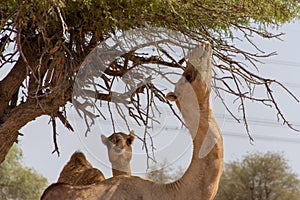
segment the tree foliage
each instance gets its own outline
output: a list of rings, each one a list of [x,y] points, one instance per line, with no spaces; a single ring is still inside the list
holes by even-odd
[[[280,1],[256,0],[197,1],[189,0],[184,1],[162,0],[147,1],[143,0],[124,0],[120,1],[110,0],[2,0],[0,4],[0,69],[8,72],[0,82],[0,162],[4,160],[6,154],[20,134],[19,129],[37,117],[43,115],[49,115],[52,123],[55,147],[54,151],[59,153],[56,141],[56,119],[60,120],[68,129],[73,130],[72,125],[68,122],[65,107],[68,102],[72,103],[72,94],[75,78],[85,57],[101,42],[115,34],[131,29],[141,27],[162,27],[180,32],[200,42],[204,40],[210,42],[214,50],[214,73],[215,89],[224,91],[238,98],[243,115],[242,117],[248,131],[245,101],[250,99],[266,105],[273,105],[282,121],[291,127],[277,103],[272,91],[272,86],[277,84],[287,91],[291,96],[297,100],[295,96],[280,83],[275,80],[260,76],[256,70],[257,64],[257,59],[273,55],[273,53],[265,53],[250,39],[254,36],[265,38],[277,38],[281,35],[270,33],[268,28],[276,28],[284,23],[297,19],[299,15],[299,4],[297,0]],[[181,69],[184,65],[174,58],[165,61],[162,57],[156,57],[138,54],[138,50],[122,56],[123,62],[119,63],[113,62],[100,78],[103,80],[102,91],[94,91],[93,98],[103,101],[110,102],[113,87],[119,78],[133,67],[137,67],[144,63],[153,64],[158,63],[171,68],[179,64]],[[133,104],[139,101],[138,94],[142,90],[136,90],[136,94],[127,102],[127,107],[137,112],[131,116],[148,128],[148,113]],[[161,102],[168,103],[163,92],[159,90],[153,84],[147,86],[146,90]],[[254,47],[254,52],[248,52],[236,46],[234,42],[237,38],[242,39]],[[266,92],[266,97],[255,97],[252,91],[255,87],[263,87]],[[239,54],[245,59],[243,63],[236,59]],[[234,112],[227,110],[239,121]],[[161,48],[156,50],[167,55]],[[85,117],[91,117],[90,113],[85,113]]]
[[[33,169],[25,167],[21,165],[22,152],[15,144],[9,152],[6,158],[5,162],[2,163],[0,167],[0,200],[13,199],[18,199],[23,200],[32,199],[39,199],[41,194],[48,184],[47,179],[36,173]]]
[[[290,168],[287,162],[281,154],[273,153],[259,154],[251,154],[244,157],[242,161],[236,161],[225,164],[225,169],[221,178],[218,193],[215,199],[218,200],[243,200],[248,199],[257,200],[255,199],[264,200],[274,200],[278,199],[283,200],[295,200],[300,198],[300,182],[295,173],[292,173]]]

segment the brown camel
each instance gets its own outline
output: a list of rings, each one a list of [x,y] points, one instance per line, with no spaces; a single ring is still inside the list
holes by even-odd
[[[132,150],[131,145],[134,139],[134,133],[132,130],[129,135],[120,132],[118,133],[114,133],[107,138],[103,135],[101,135],[102,142],[107,146],[108,150],[109,159],[112,164],[113,170],[113,176],[122,175],[131,175],[130,162],[132,155]],[[105,178],[102,172],[91,165],[88,161],[85,156],[82,152],[74,152],[70,159],[61,172],[57,183],[64,183],[72,185],[87,185],[98,182],[103,181]]]
[[[126,134],[121,132],[115,133],[108,137],[101,135],[101,137],[103,144],[107,146],[108,152],[109,160],[111,163],[113,176],[124,175],[132,176],[131,175],[131,170],[130,163],[132,156],[132,147],[131,145],[135,137],[134,138],[134,133],[132,130],[129,135]]]
[[[211,46],[205,43],[193,50],[189,58],[189,63],[182,76],[175,87],[175,92],[168,93],[167,98],[175,101],[180,110],[188,128],[193,138],[194,149],[191,164],[181,179],[169,184],[159,184],[134,176],[117,176],[89,186],[72,186],[65,184],[55,184],[47,188],[42,197],[43,200],[54,199],[112,199],[110,200],[123,199],[133,200],[142,199],[159,199],[163,200],[178,199],[191,199],[212,200],[216,193],[223,166],[223,145],[221,133],[209,104],[209,100],[211,76],[211,59],[212,51]]]
[[[88,161],[85,156],[82,152],[74,152],[70,159],[64,167],[60,174],[59,178],[57,182],[60,183],[64,183],[72,185],[88,185],[94,183],[103,181],[105,178],[102,172],[99,170],[93,167]]]

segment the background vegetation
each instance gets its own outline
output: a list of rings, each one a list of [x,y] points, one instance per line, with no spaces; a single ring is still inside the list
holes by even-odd
[[[0,166],[0,199],[3,200],[13,199],[24,200],[36,200],[40,199],[40,197],[44,189],[47,187],[48,183],[47,179],[36,173],[34,169],[22,166],[22,152],[15,144],[9,152],[7,156],[5,161]]]
[[[255,200],[257,199],[262,200],[274,200],[278,199],[283,200],[296,200],[300,198],[300,181],[295,173],[293,173],[283,155],[269,152],[265,154],[258,154],[260,153],[246,155],[241,161],[234,161],[226,164],[225,169],[220,182],[218,193],[215,199],[218,200],[233,200],[231,199],[242,200],[248,199]]]

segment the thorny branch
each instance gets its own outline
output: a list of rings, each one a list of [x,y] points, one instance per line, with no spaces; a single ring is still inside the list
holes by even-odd
[[[147,168],[149,168],[150,167],[149,162],[150,159],[154,161],[155,161],[154,152],[155,149],[152,137],[148,130],[148,126],[149,122],[148,123],[150,113],[149,113],[151,105],[151,104],[153,97],[154,96],[150,95],[149,90],[146,90],[147,101],[146,110],[145,128],[144,129],[143,142],[144,140],[143,146],[145,149],[147,157]],[[151,146],[153,155],[152,158],[149,153],[148,147],[146,142],[147,140],[147,136],[149,136],[151,142]]]

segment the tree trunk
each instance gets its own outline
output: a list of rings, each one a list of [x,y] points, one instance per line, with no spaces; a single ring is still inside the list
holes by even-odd
[[[42,98],[37,102],[37,100],[31,100],[21,104],[14,108],[7,114],[2,118],[2,124],[0,124],[0,164],[4,161],[5,157],[12,146],[15,141],[16,143],[19,133],[18,131],[29,122],[33,121],[36,118],[43,115],[50,115],[55,116],[58,111],[60,107],[65,105],[67,101],[71,99],[71,92],[69,83],[65,83],[64,88],[60,91],[58,91],[49,96]]]
[[[3,119],[3,123],[0,126],[0,163],[4,161],[5,157],[10,149],[14,142],[17,142],[18,134],[19,129],[20,129],[29,122],[33,120],[37,117],[42,115],[42,110],[36,106],[33,105],[29,103],[24,103],[11,110],[9,114],[5,115]]]

